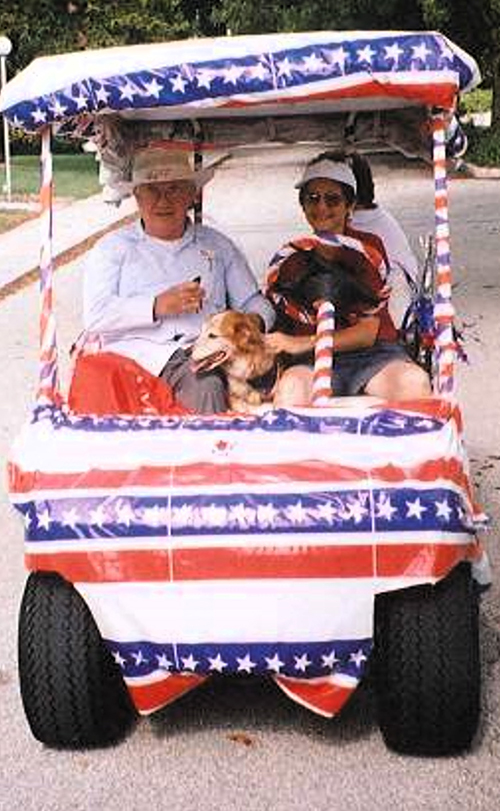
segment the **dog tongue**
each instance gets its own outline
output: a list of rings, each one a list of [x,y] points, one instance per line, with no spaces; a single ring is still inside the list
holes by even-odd
[[[226,358],[226,352],[219,350],[201,359],[197,360],[191,359],[191,368],[193,372],[198,373],[210,371],[220,365]]]

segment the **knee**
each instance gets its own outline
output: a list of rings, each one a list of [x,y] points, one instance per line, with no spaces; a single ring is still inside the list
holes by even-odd
[[[312,382],[312,371],[305,366],[301,367],[297,366],[286,370],[281,377],[277,386],[274,398],[274,403],[275,407],[307,406],[311,404]]]
[[[401,397],[407,399],[415,399],[429,397],[432,393],[429,377],[425,371],[419,366],[413,363],[407,363],[404,370],[400,381]]]

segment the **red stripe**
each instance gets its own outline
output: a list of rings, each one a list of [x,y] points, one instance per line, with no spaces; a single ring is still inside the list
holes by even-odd
[[[464,489],[471,498],[470,482],[459,459],[443,458],[425,462],[412,468],[401,468],[391,464],[366,470],[358,468],[327,463],[315,460],[289,464],[254,465],[230,464],[223,468],[219,465],[207,464],[188,465],[176,468],[146,467],[131,471],[111,470],[104,471],[96,469],[81,473],[64,473],[24,472],[11,462],[8,466],[9,490],[11,494],[27,494],[39,490],[68,490],[67,497],[71,497],[71,488],[89,490],[94,488],[111,489],[124,489],[137,486],[164,487],[170,490],[170,486],[193,486],[211,484],[267,484],[291,482],[306,482],[319,484],[357,482],[361,488],[368,478],[389,484],[395,484],[413,480],[428,484],[440,478]]]
[[[331,717],[338,713],[350,697],[354,691],[356,687],[347,687],[334,683],[334,677],[329,677],[313,679],[297,679],[281,676],[275,676],[274,681],[285,693],[302,705],[324,716]]]
[[[286,97],[268,100],[267,104],[287,104],[315,100],[349,98],[378,97],[388,97],[403,98],[426,105],[441,107],[451,110],[455,105],[457,86],[455,82],[429,83],[425,85],[413,84],[409,81],[398,85],[389,85],[374,81],[366,84],[320,91],[315,94],[308,89],[307,97],[300,95],[295,96],[287,95]],[[254,102],[238,99],[233,99],[221,105],[222,108],[244,108],[256,106],[264,112],[267,105],[259,99],[257,106]]]
[[[344,545],[297,547],[210,547],[163,550],[82,551],[45,553],[27,553],[25,557],[26,567],[30,570],[57,571],[71,582],[169,582],[171,570],[174,582],[211,580],[351,578],[379,576],[394,576],[443,577],[459,560],[470,559],[475,554],[476,544],[450,544],[414,543],[416,544]]]
[[[130,681],[127,684],[130,695],[135,706],[140,713],[146,714],[167,705],[187,692],[195,688],[205,681],[207,677],[196,675],[174,674],[165,675],[165,679],[146,684],[138,685]]]

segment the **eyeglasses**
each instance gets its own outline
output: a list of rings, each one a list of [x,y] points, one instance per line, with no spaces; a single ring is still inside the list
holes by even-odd
[[[337,207],[346,201],[342,194],[336,193],[324,193],[324,194],[313,192],[304,194],[304,205],[318,205],[322,200],[327,207]]]

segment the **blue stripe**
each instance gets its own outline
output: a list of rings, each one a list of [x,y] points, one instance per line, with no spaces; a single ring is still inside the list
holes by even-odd
[[[294,432],[313,434],[348,434],[382,436],[386,438],[429,434],[440,430],[447,420],[388,409],[380,410],[360,417],[325,415],[321,416],[301,415],[282,409],[272,410],[261,416],[240,416],[229,418],[206,417],[202,418],[190,417],[133,417],[113,416],[109,417],[71,416],[55,406],[39,406],[33,410],[32,423],[48,420],[56,430],[64,429],[100,433],[155,431],[165,431],[214,432],[221,431],[281,433]]]
[[[371,637],[357,640],[338,640],[309,643],[301,642],[290,642],[233,644],[209,642],[198,644],[161,644],[145,640],[124,643],[107,639],[105,642],[126,677],[146,676],[160,669],[170,672],[191,672],[200,675],[212,675],[218,672],[225,674],[270,675],[278,672],[282,675],[301,677],[314,677],[340,673],[360,679],[364,672],[372,647]]]
[[[29,524],[26,533],[26,541],[77,540],[84,538],[116,538],[155,537],[224,536],[331,533],[342,535],[361,532],[398,533],[402,531],[430,531],[474,534],[473,519],[463,497],[455,491],[440,487],[421,489],[399,486],[393,489],[359,489],[339,491],[322,490],[310,493],[242,493],[172,496],[168,495],[130,497],[120,494],[115,496],[29,500],[15,505]]]

